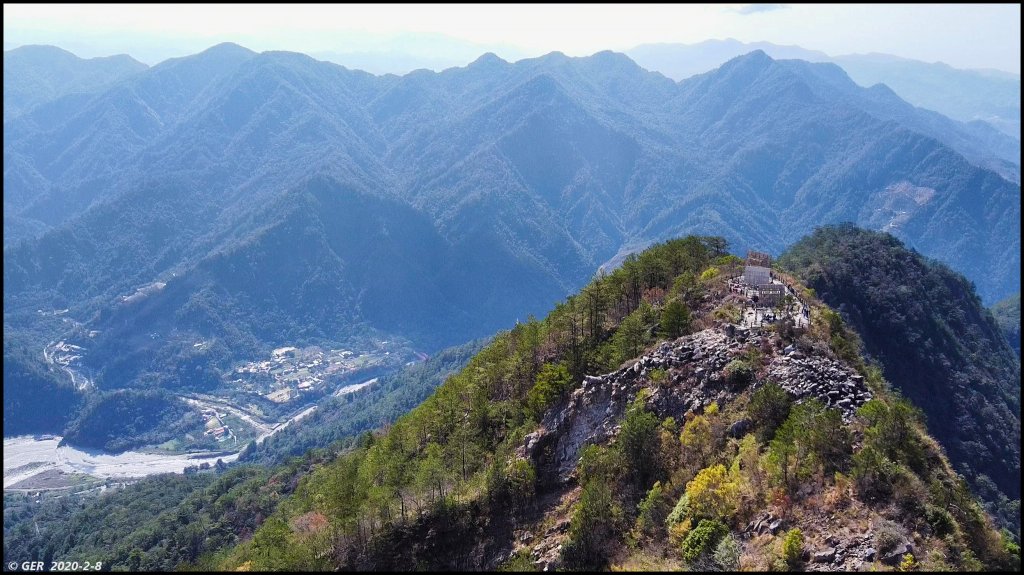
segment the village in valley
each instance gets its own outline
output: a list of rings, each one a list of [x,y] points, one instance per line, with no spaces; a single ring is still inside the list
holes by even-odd
[[[284,404],[316,392],[327,393],[335,382],[345,382],[360,374],[371,375],[381,369],[423,360],[426,356],[392,344],[387,341],[377,341],[374,350],[358,352],[342,349],[324,349],[318,346],[299,348],[290,346],[274,349],[268,359],[243,363],[227,376],[229,384],[245,392],[257,394],[275,403]]]

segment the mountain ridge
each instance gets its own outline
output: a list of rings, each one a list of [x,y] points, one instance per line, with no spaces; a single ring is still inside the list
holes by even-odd
[[[731,39],[706,41],[696,44],[644,44],[625,51],[647,69],[663,73],[678,82],[715,68],[732,58],[755,49],[761,49],[780,59],[796,59],[814,62],[831,62],[839,65],[861,86],[868,87],[881,83],[887,84],[904,99],[916,106],[936,111],[963,122],[984,121],[1005,135],[1020,141],[1020,75],[988,70],[956,69],[940,62],[930,63],[884,54],[851,54],[832,57],[824,53],[795,46],[783,46],[765,42],[745,43]]]
[[[738,246],[757,245],[774,252],[822,221],[857,220],[916,239],[911,243],[972,275],[990,295],[1019,284],[1019,187],[971,164],[941,141],[866,110],[864,91],[847,82],[845,96],[819,77],[845,82],[833,68],[778,62],[761,52],[735,60],[721,70],[678,84],[610,53],[591,59],[561,56],[396,77],[377,77],[290,53],[256,54],[228,45],[160,65],[89,100],[70,122],[42,132],[28,118],[5,123],[5,135],[19,135],[4,148],[16,170],[5,172],[5,218],[45,215],[53,231],[5,248],[5,320],[60,306],[98,332],[88,359],[113,388],[177,355],[179,349],[210,339],[225,341],[224,356],[208,358],[213,366],[294,342],[269,340],[262,323],[302,337],[346,338],[346,330],[399,330],[429,350],[486,334],[515,318],[540,313],[626,249],[690,231],[718,231]],[[108,324],[129,319],[117,298],[154,282],[169,283],[145,309],[161,311],[165,337],[151,362],[116,373],[114,356],[137,355],[117,342],[142,339]],[[222,254],[237,254],[237,276],[256,279],[293,253],[320,254],[274,277],[273,289],[251,281],[237,294],[232,276],[207,273]],[[357,272],[364,259],[345,247],[380,244],[377,273]],[[348,311],[345,322],[314,290],[333,293]],[[237,319],[241,333],[190,313]],[[285,214],[296,218],[286,234],[266,234]],[[274,321],[263,321],[255,302],[274,301]],[[286,299],[321,302],[310,312]],[[59,145],[40,146],[55,134],[68,134]],[[946,232],[952,226],[972,231],[954,239]],[[444,325],[429,309],[449,310]],[[50,341],[61,334],[40,331],[36,337]],[[81,156],[101,140],[102,153]],[[9,203],[33,196],[20,211]],[[330,279],[317,268],[323,257]],[[628,89],[638,77],[645,88]],[[607,58],[620,68],[605,70]]]

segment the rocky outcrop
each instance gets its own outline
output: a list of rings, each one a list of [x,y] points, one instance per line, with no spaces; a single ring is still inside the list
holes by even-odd
[[[538,430],[528,435],[516,454],[537,462],[542,481],[564,482],[570,479],[577,462],[580,449],[587,444],[608,442],[618,433],[619,423],[627,407],[637,396],[640,389],[649,388],[651,392],[646,401],[647,408],[662,418],[671,416],[680,419],[689,411],[699,412],[715,400],[724,405],[742,391],[729,384],[722,371],[727,364],[753,347],[767,352],[765,371],[758,381],[773,380],[800,401],[813,397],[841,410],[845,420],[849,420],[857,408],[872,397],[861,376],[837,359],[821,356],[807,356],[795,351],[775,353],[769,342],[769,335],[758,330],[741,330],[729,325],[718,328],[712,328],[662,344],[630,364],[616,371],[598,376],[589,376],[560,404],[548,411]],[[650,375],[653,370],[664,370],[668,376],[659,383],[652,382]],[[741,421],[735,424],[730,433],[740,436],[750,427]]]
[[[783,523],[781,519],[776,517],[770,512],[765,512],[756,519],[748,523],[748,524],[741,534],[743,538],[748,539],[757,535],[769,534],[773,535],[777,535],[783,527]]]
[[[652,388],[646,406],[660,417],[679,417],[691,410],[699,411],[714,401],[724,402],[733,398],[737,391],[728,389],[721,372],[725,365],[741,352],[741,345],[716,328],[706,330],[662,344],[630,365],[613,372],[599,376],[587,376],[562,404],[549,411],[543,420],[539,430],[528,435],[517,453],[540,463],[542,479],[564,481],[569,479],[577,463],[579,450],[586,444],[607,442],[617,434],[619,421],[623,416],[626,408],[642,388]],[[668,376],[663,384],[651,383],[650,372],[656,369],[665,370]]]
[[[849,422],[856,410],[873,396],[865,384],[864,377],[838,360],[822,356],[810,356],[794,351],[790,353],[774,356],[768,364],[767,379],[776,382],[799,401],[813,397],[818,399],[827,405],[841,410],[844,421]]]

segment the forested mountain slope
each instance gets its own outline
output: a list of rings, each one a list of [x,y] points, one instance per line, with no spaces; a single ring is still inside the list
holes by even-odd
[[[993,315],[997,323],[1006,336],[1007,340],[1011,346],[1017,353],[1018,357],[1020,356],[1021,346],[1020,331],[1021,331],[1020,308],[1020,294],[1015,294],[995,304],[991,309]]]
[[[891,232],[974,279],[987,301],[1019,290],[1019,186],[969,162],[957,150],[973,136],[949,122],[937,133],[931,120],[884,91],[860,89],[834,65],[774,60],[757,51],[679,85],[610,51],[579,59],[556,53],[511,64],[487,54],[465,68],[377,77],[288,52],[255,53],[228,43],[194,56],[166,61],[86,99],[57,99],[5,124],[5,222],[18,220],[46,233],[5,236],[4,279],[5,323],[47,342],[60,336],[35,325],[36,311],[64,308],[91,333],[86,360],[101,387],[118,388],[140,379],[168,387],[207,388],[206,374],[273,347],[396,333],[431,351],[486,334],[530,313],[541,313],[587,280],[598,267],[652,242],[690,232],[723,234],[739,251],[751,245],[777,252],[820,223],[848,220]],[[205,364],[193,382],[175,365]],[[192,350],[205,341],[216,342],[201,354]],[[143,301],[125,299],[141,290]]]
[[[992,501],[1000,501],[992,483],[1010,499],[1020,500],[1020,363],[989,311],[982,305],[969,281],[945,266],[906,248],[896,237],[846,225],[819,229],[787,250],[778,262],[812,287],[823,301],[838,310],[863,339],[866,354],[881,363],[886,378],[924,412],[929,431],[944,445],[957,469]],[[1006,516],[1015,515],[1013,509],[1005,509]],[[1019,522],[1019,501],[1016,514]]]

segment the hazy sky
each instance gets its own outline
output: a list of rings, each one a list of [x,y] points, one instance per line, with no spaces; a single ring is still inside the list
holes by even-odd
[[[942,61],[959,68],[995,68],[1020,74],[1020,4],[982,5],[821,5],[753,4],[681,5],[333,5],[3,5],[5,49],[25,43],[52,43],[86,57],[126,52],[150,64],[164,58],[189,54],[223,41],[234,41],[255,50],[282,49],[306,52],[418,51],[420,57],[458,57],[491,49],[509,60],[558,50],[570,55],[587,55],[604,49],[623,50],[645,43],[664,42],[694,43],[709,39],[735,38],[744,42],[762,41],[796,45],[835,54],[879,52],[931,62]]]

